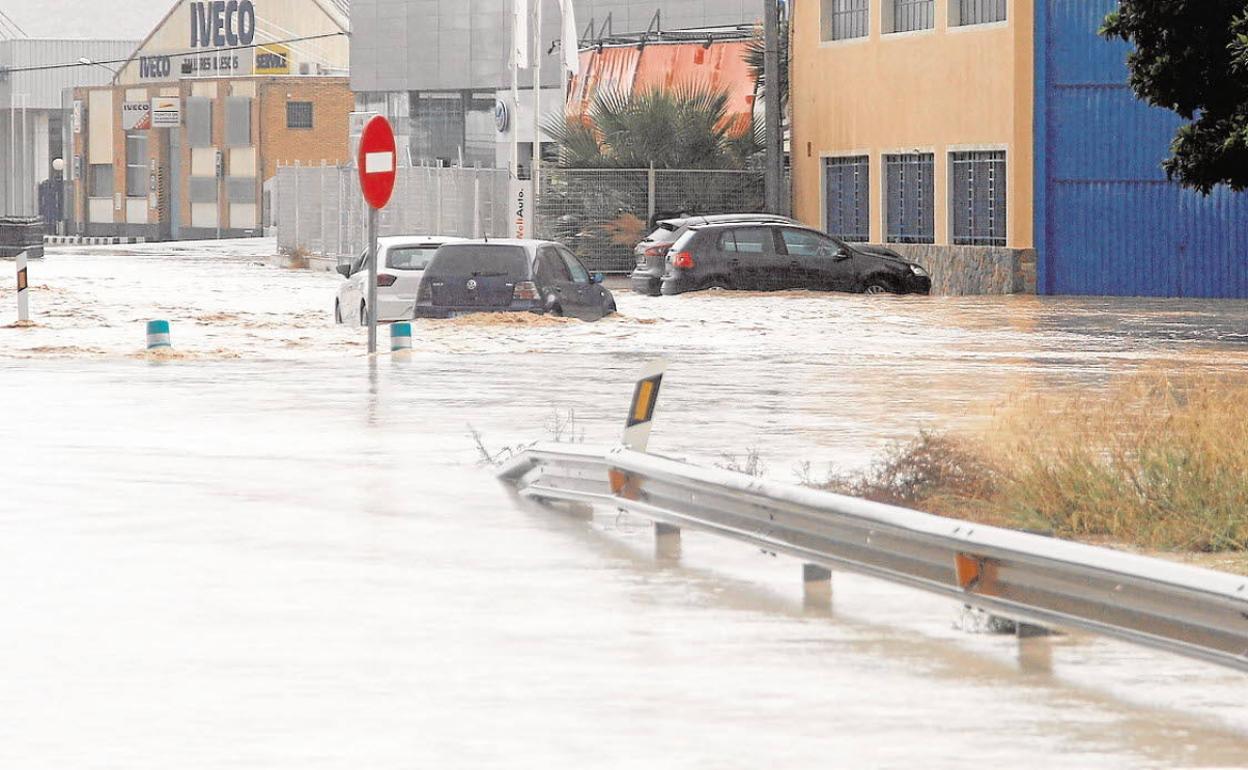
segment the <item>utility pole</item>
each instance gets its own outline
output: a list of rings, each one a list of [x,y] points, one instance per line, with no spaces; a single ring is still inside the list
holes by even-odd
[[[765,92],[765,187],[767,212],[775,214],[783,214],[783,164],[781,92],[779,22],[779,9],[778,0],[764,0],[764,29],[765,45],[764,68]]]

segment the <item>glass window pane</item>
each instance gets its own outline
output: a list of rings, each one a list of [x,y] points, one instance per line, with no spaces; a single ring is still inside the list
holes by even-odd
[[[770,243],[772,238],[771,231],[765,228],[742,228],[734,231],[735,249],[726,249],[745,254],[762,254],[769,253],[772,249]]]

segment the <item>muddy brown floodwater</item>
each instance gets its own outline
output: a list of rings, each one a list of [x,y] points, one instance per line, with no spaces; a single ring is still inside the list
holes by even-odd
[[[365,357],[362,330],[331,324],[337,276],[271,268],[272,241],[57,250],[31,265],[33,327],[0,329],[0,585],[0,768],[340,767],[961,768],[970,763],[1025,768],[1227,768],[1248,766],[1248,716],[1243,675],[1090,637],[1059,637],[1036,659],[1010,639],[956,631],[957,604],[838,573],[832,613],[802,608],[798,564],[717,540],[687,534],[679,562],[657,558],[645,522],[607,515],[589,523],[516,507],[480,464],[469,425],[493,452],[543,438],[552,414],[575,412],[575,434],[595,443],[616,439],[636,368],[653,355],[671,360],[652,447],[711,464],[757,449],[772,477],[792,481],[799,462],[862,468],[878,450],[923,428],[976,427],[1005,399],[1025,394],[1100,393],[1116,377],[1139,370],[1240,372],[1248,361],[1248,304],[1186,301],[706,294],[666,299],[619,294],[620,317],[597,324],[529,319],[416,323],[415,353],[403,359]],[[152,357],[143,351],[145,321],[171,320],[175,352]],[[0,290],[0,323],[14,300],[8,281]]]

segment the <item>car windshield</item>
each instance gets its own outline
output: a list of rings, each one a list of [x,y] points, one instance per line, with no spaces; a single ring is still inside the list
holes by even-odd
[[[438,247],[433,245],[425,246],[397,247],[388,250],[386,260],[386,268],[400,270],[425,270]]]
[[[439,249],[427,269],[427,274],[437,276],[504,276],[524,281],[528,273],[528,253],[525,247],[506,245],[470,244],[446,245]]]

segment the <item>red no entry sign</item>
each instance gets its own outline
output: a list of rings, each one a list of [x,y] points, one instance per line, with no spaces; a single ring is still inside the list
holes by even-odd
[[[391,199],[396,180],[397,157],[395,136],[389,120],[382,116],[375,116],[366,125],[360,141],[357,162],[363,195],[369,206],[375,209],[383,209]]]

